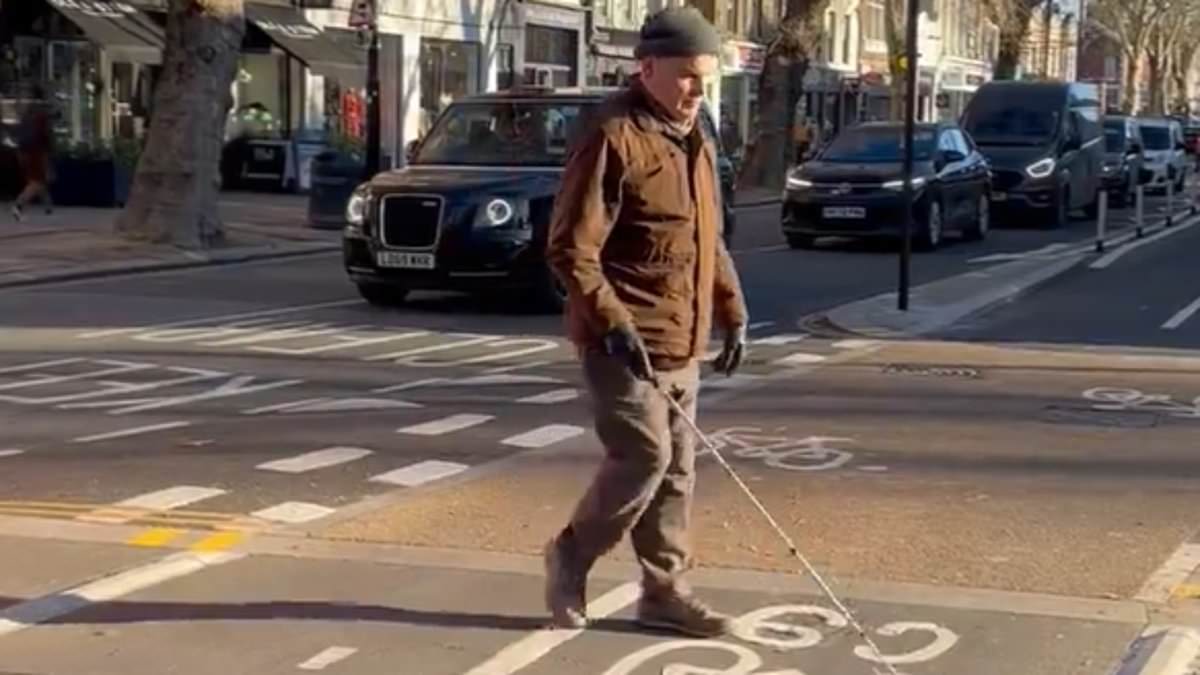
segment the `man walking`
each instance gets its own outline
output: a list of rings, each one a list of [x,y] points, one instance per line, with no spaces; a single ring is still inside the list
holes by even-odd
[[[715,367],[729,376],[744,359],[747,314],[736,272],[720,236],[719,185],[714,170],[714,149],[695,121],[702,104],[703,80],[717,73],[720,38],[714,27],[694,8],[672,8],[655,15],[644,25],[636,52],[642,71],[626,89],[605,103],[570,153],[553,217],[547,250],[548,261],[568,293],[567,321],[570,337],[579,349],[594,408],[596,430],[607,451],[602,465],[567,526],[546,546],[546,602],[557,626],[578,628],[586,625],[586,577],[594,562],[629,534],[643,573],[638,622],[703,638],[729,632],[729,620],[692,596],[681,576],[692,566],[689,525],[694,483],[694,437],[665,397],[671,395],[688,414],[694,416],[699,385],[699,360],[706,352],[713,321],[725,329],[725,342]]]

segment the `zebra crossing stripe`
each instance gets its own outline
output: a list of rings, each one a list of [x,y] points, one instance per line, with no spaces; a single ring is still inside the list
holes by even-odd
[[[266,462],[259,464],[256,468],[266,470],[295,474],[338,465],[356,460],[372,454],[372,451],[364,448],[337,446],[310,452],[288,458]]]

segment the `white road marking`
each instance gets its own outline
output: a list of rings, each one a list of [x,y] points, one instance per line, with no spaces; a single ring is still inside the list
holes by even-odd
[[[558,647],[583,633],[583,629],[546,628],[534,632],[507,646],[491,658],[468,671],[465,675],[512,675],[533,664]],[[620,585],[589,603],[586,610],[587,616],[592,620],[605,618],[632,604],[640,595],[640,585],[632,582]]]
[[[411,409],[424,407],[419,404],[397,399],[373,398],[322,398],[324,399],[307,400],[285,408],[281,412],[288,414],[319,412],[349,412],[373,410],[400,409]]]
[[[540,448],[581,435],[585,430],[581,427],[572,425],[553,424],[540,427],[524,433],[509,437],[501,441],[502,444],[516,447],[529,448]]]
[[[77,611],[95,603],[107,602],[138,591],[218,565],[242,558],[244,554],[225,552],[184,552],[171,555],[154,562],[93,581],[70,589],[17,604],[0,611],[0,636],[8,635]]]
[[[1165,229],[1151,236],[1122,245],[1094,261],[1088,266],[1092,269],[1104,269],[1110,266],[1126,254],[1141,247],[1186,230],[1200,223],[1200,219],[1193,219],[1188,222],[1177,225],[1169,229]]]
[[[420,355],[463,347],[469,347],[499,340],[500,336],[479,334],[451,333],[442,337],[456,336],[467,338],[456,342],[443,342],[436,344],[389,353],[364,357],[364,361],[392,360],[398,363],[402,362],[406,365],[421,365],[420,361],[412,358]]]
[[[261,463],[256,468],[266,470],[295,474],[333,466],[357,460],[372,454],[371,450],[362,448],[337,446],[310,452],[288,458]]]
[[[494,419],[492,415],[472,414],[456,414],[447,417],[398,429],[398,433],[429,436],[440,435],[465,429],[482,424]]]
[[[881,341],[866,339],[844,339],[832,343],[832,347],[839,349],[853,350],[870,348],[879,345]]]
[[[1174,330],[1191,318],[1198,311],[1200,311],[1200,298],[1197,299],[1179,311],[1163,324],[1162,328],[1168,330]]]
[[[448,382],[447,378],[426,378],[409,382],[386,386],[373,389],[371,393],[387,393],[415,388]]]
[[[290,501],[252,512],[251,516],[269,521],[288,524],[296,524],[314,521],[334,513],[335,509],[316,504],[305,502]]]
[[[85,360],[81,358],[67,358],[19,365],[0,368],[0,374],[23,372],[40,369],[41,368],[77,363]]]
[[[101,507],[77,517],[76,520],[110,524],[121,524],[133,520],[141,513],[166,511],[225,494],[224,489],[195,486],[180,485],[126,499],[109,506]]]
[[[372,477],[368,481],[386,483],[408,487],[412,487],[451,476],[466,470],[469,466],[459,463],[434,460],[428,460]]]
[[[355,304],[360,304],[361,300],[353,299],[276,308],[178,321],[162,324],[146,325],[134,327],[114,328],[82,333],[77,337],[87,339],[99,338],[133,332],[194,325],[203,323],[227,321],[245,318],[273,316],[289,313]]]
[[[1192,675],[1196,673],[1197,659],[1200,655],[1200,632],[1185,626],[1154,624],[1147,627],[1121,658],[1121,667],[1113,675]]]
[[[190,426],[192,422],[184,421],[169,422],[130,428],[116,431],[84,436],[73,439],[73,442],[80,443],[87,443],[134,436],[160,431]]]
[[[1200,544],[1185,543],[1178,548],[1159,569],[1152,574],[1135,597],[1138,601],[1157,603],[1164,603],[1168,601],[1176,587],[1187,579],[1193,571],[1200,567]]]
[[[780,334],[751,340],[751,344],[755,345],[782,346],[806,340],[809,336],[806,334]]]
[[[253,408],[242,411],[242,414],[249,415],[255,415],[276,412],[286,411],[292,408],[316,402],[324,401],[328,401],[328,398],[311,398],[307,399],[303,399]]]
[[[776,323],[773,321],[761,321],[759,322],[754,322],[749,324],[747,328],[749,331],[753,331],[773,326]]]
[[[6,457],[10,457],[22,454],[26,451],[22,449],[12,448],[6,449],[0,449],[0,458]]]
[[[297,668],[303,670],[321,670],[339,661],[344,660],[358,651],[356,648],[336,646],[332,646],[322,651],[304,662],[300,663]]]
[[[886,472],[890,469],[886,466],[882,465],[865,465],[858,467],[858,470],[865,472]]]
[[[816,354],[801,352],[796,352],[772,362],[777,365],[804,365],[824,362],[827,357]]]
[[[565,388],[552,390],[539,394],[525,397],[517,400],[518,403],[537,404],[552,404],[561,403],[574,400],[579,397],[579,390],[572,388]]]
[[[524,370],[551,365],[554,361],[546,360],[540,360],[519,364],[509,365],[486,369],[483,372],[490,374],[496,374]]]
[[[447,384],[458,386],[510,385],[531,384],[558,384],[564,381],[560,379],[546,376],[501,374],[491,374],[487,375],[468,377],[446,381]]]

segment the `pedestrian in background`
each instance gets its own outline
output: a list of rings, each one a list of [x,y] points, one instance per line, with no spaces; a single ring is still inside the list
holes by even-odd
[[[12,207],[12,216],[19,221],[23,219],[24,207],[40,195],[47,214],[51,213],[53,208],[49,188],[51,177],[51,157],[53,146],[53,136],[50,115],[43,90],[39,87],[33,87],[32,100],[26,107],[19,122],[17,138],[18,159],[25,186]]]
[[[745,356],[747,314],[737,274],[720,236],[719,183],[714,171],[715,149],[697,123],[705,80],[717,74],[721,40],[715,28],[694,8],[670,8],[651,17],[643,27],[636,52],[641,71],[628,88],[606,101],[570,153],[551,225],[546,257],[568,293],[567,322],[570,337],[579,349],[592,402],[596,431],[606,450],[602,465],[565,528],[546,545],[546,604],[557,626],[578,628],[586,625],[586,578],[595,561],[630,535],[642,572],[642,594],[637,611],[639,624],[706,638],[729,632],[730,620],[693,596],[682,577],[693,564],[690,537],[695,458],[693,434],[664,398],[671,395],[690,416],[695,414],[700,374],[699,361],[707,351],[712,323],[724,328],[724,346],[715,364],[719,371],[732,375]]]

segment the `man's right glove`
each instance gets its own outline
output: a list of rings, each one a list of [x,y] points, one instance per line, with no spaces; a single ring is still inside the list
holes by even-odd
[[[608,355],[624,358],[635,377],[647,381],[652,381],[656,378],[649,354],[644,343],[633,327],[623,326],[611,331],[604,336],[604,348]]]

